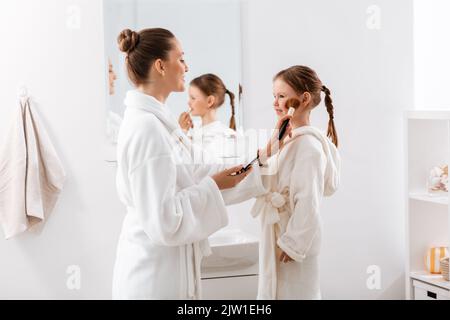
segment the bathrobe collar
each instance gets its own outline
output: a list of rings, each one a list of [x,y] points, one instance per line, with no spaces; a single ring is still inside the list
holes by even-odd
[[[131,90],[127,92],[124,103],[128,108],[132,108],[139,109],[144,111],[149,112],[156,116],[166,128],[170,134],[177,138],[188,148],[190,148],[191,143],[182,130],[179,125],[176,119],[171,112],[168,106],[164,104],[158,100],[154,97],[146,94],[138,90]]]
[[[152,113],[171,131],[176,130],[178,127],[177,123],[166,104],[164,104],[158,100],[154,97],[146,94],[138,90],[131,90],[127,92],[126,97],[124,101],[125,105],[129,108],[135,108]]]
[[[311,135],[318,139],[321,142],[327,161],[325,172],[324,196],[330,196],[335,193],[339,186],[340,180],[340,157],[336,147],[332,142],[322,131],[315,127],[311,126],[302,126],[292,130],[292,137],[287,139],[286,143],[294,139],[299,136],[307,134]]]

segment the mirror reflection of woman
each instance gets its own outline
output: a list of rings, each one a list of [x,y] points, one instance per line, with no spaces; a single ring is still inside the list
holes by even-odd
[[[108,108],[106,122],[106,133],[109,140],[113,145],[117,144],[118,134],[122,121],[122,117],[117,113],[112,110],[110,105]],[[109,96],[113,96],[115,93],[115,83],[117,79],[117,76],[110,58],[108,58],[108,90]]]
[[[264,193],[258,166],[239,175],[231,175],[243,167],[239,166],[224,170],[224,165],[212,165],[196,164],[192,162],[192,152],[194,148],[181,129],[165,101],[172,92],[180,92],[185,89],[184,78],[188,68],[184,60],[181,44],[170,31],[158,27],[137,32],[126,29],[118,37],[119,48],[126,54],[126,64],[129,77],[136,89],[128,91],[125,100],[126,108],[118,139],[117,156],[118,165],[116,181],[119,197],[127,209],[119,240],[113,278],[113,299],[197,299],[201,297],[200,264],[203,255],[209,254],[209,247],[206,240],[208,236],[227,225],[228,221],[225,205],[239,202]]]
[[[208,73],[197,77],[190,82],[189,91],[189,106],[190,112],[185,112],[180,115],[179,120],[180,126],[192,141],[213,155],[219,161],[227,161],[226,157],[233,162],[233,158],[237,160],[241,156],[238,151],[235,116],[235,95],[229,90],[226,87],[222,80],[216,75]],[[227,97],[231,108],[231,116],[228,127],[217,118],[217,113],[219,108],[224,105]],[[201,126],[194,128],[191,116],[196,116],[201,118]]]
[[[110,58],[108,58],[108,91],[109,95],[114,95],[115,93],[115,82],[117,79],[117,74],[116,74],[112,63]]]
[[[290,121],[292,129],[290,136],[285,139],[282,147],[268,161],[268,175],[263,177],[265,186],[270,192],[258,198],[252,210],[252,215],[261,217],[262,229],[260,248],[260,265],[258,299],[321,299],[318,257],[320,252],[322,228],[321,224],[320,207],[323,196],[331,196],[338,189],[340,170],[340,157],[337,150],[338,140],[334,122],[334,111],[330,90],[322,84],[316,73],[310,67],[294,66],[278,73],[273,81],[274,107],[277,117],[282,118],[288,111],[286,104],[289,99],[295,98],[298,105]],[[321,101],[321,92],[325,97],[325,104],[329,117],[327,136],[310,124],[310,114]]]

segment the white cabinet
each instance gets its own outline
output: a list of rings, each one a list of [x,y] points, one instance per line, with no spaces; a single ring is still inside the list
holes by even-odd
[[[414,295],[413,298],[415,300],[450,300],[450,291],[446,289],[427,283],[415,280],[413,280]]]
[[[255,300],[257,296],[258,280],[258,263],[253,261],[251,265],[239,264],[232,266],[227,266],[212,268],[207,268],[203,267],[202,274],[202,298],[208,300]]]
[[[239,229],[224,229],[211,236],[209,240],[211,248],[212,254],[203,258],[201,270],[202,276],[202,298],[210,300],[253,300],[257,298],[258,276],[258,238]]]
[[[206,279],[202,279],[202,298],[208,300],[255,300],[257,296],[258,275],[250,275],[248,276],[230,277]]]
[[[405,267],[406,281],[406,299],[441,299],[448,296],[450,289],[450,282],[444,280],[441,275],[433,275],[427,272],[424,259],[428,249],[435,246],[448,246],[450,233],[448,195],[444,194],[438,195],[430,195],[427,190],[427,181],[431,168],[440,165],[448,165],[450,157],[450,111],[426,111],[416,110],[407,112],[405,117],[406,173],[405,215],[406,229],[406,247],[407,251]]]

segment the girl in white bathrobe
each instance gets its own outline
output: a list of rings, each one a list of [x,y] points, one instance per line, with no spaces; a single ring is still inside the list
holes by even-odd
[[[260,154],[271,156],[267,161],[267,176],[263,177],[265,187],[270,191],[258,198],[252,210],[254,216],[260,216],[262,225],[262,236],[260,244],[260,265],[258,299],[321,299],[318,258],[320,252],[321,236],[321,227],[320,206],[323,196],[331,196],[339,186],[340,158],[337,150],[338,140],[335,128],[333,108],[330,92],[321,82],[314,71],[305,66],[294,66],[280,72],[275,76],[273,85],[274,107],[278,117],[282,117],[287,111],[286,103],[291,97],[299,100],[298,106],[290,122],[291,131],[284,141],[284,145],[276,152],[267,151]],[[325,92],[325,105],[330,116],[327,136],[310,124],[310,113],[321,101],[321,92]]]
[[[129,77],[137,89],[128,92],[125,101],[126,109],[118,137],[117,156],[118,161],[117,180],[118,193],[127,210],[119,240],[113,278],[113,299],[197,299],[201,297],[200,266],[202,256],[209,253],[208,236],[226,225],[228,221],[225,205],[235,203],[265,193],[258,167],[238,175],[231,175],[243,166],[221,171],[224,165],[207,165],[195,162],[196,156],[202,150],[196,150],[182,131],[165,102],[171,92],[184,91],[184,74],[188,69],[183,59],[183,53],[179,42],[170,31],[158,27],[137,32],[126,29],[118,36],[119,48],[126,53],[126,63]]]

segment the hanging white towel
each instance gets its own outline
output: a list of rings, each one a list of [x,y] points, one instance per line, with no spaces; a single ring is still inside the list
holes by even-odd
[[[22,103],[14,115],[14,121],[6,136],[0,152],[0,219],[6,239],[10,238],[23,232],[45,219],[53,209],[65,182],[65,173],[60,160],[51,142],[47,133],[36,114],[31,112],[30,101],[29,99]]]

